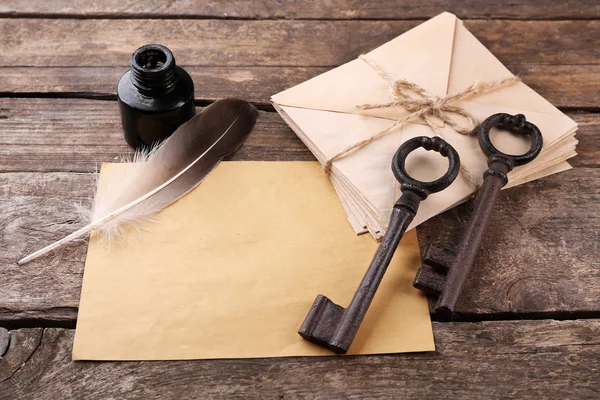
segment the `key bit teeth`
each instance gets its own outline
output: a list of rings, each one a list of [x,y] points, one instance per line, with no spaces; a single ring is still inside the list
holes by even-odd
[[[313,304],[308,314],[298,332],[300,336],[307,340],[328,348],[339,354],[344,354],[348,351],[348,347],[336,342],[334,339],[345,310],[344,308],[334,303],[328,298],[322,295],[318,295]]]
[[[446,273],[450,268],[456,256],[455,252],[449,249],[442,247],[434,245],[429,245],[426,250],[424,258],[423,263],[424,264],[433,268],[436,270],[442,271]]]
[[[414,287],[425,292],[425,293],[433,295],[439,295],[443,292],[446,282],[446,276],[438,271],[429,266],[426,265],[419,269],[415,277],[413,284]]]

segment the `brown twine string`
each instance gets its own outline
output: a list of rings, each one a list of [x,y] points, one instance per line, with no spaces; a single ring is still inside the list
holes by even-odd
[[[349,153],[388,134],[397,127],[410,120],[420,119],[434,131],[438,137],[442,137],[441,132],[430,118],[435,117],[447,124],[457,132],[464,135],[470,135],[477,126],[478,122],[473,115],[465,109],[453,104],[515,83],[521,79],[515,76],[492,82],[476,82],[458,93],[441,98],[430,94],[418,85],[403,79],[392,81],[384,71],[374,62],[365,55],[358,57],[367,63],[386,81],[390,84],[395,101],[379,104],[364,104],[356,107],[361,110],[385,108],[399,106],[411,113],[397,120],[389,127],[366,139],[360,141],[342,150],[326,161],[323,166],[325,173],[330,174],[333,161],[343,157]],[[473,187],[477,189],[476,181],[461,163],[460,169]],[[456,117],[467,121],[468,126],[464,126]]]

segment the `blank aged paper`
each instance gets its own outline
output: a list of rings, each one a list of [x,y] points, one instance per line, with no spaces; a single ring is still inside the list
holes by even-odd
[[[340,305],[347,306],[377,248],[377,243],[368,235],[358,236],[349,228],[344,211],[329,180],[321,173],[318,162],[226,162],[219,165],[198,188],[162,212],[146,232],[131,233],[131,245],[101,246],[92,235],[87,257],[73,355],[74,360],[160,360],[328,355],[332,353],[302,339],[297,331],[317,295],[324,294]],[[426,298],[411,285],[421,260],[415,230],[405,235],[348,354],[390,353],[435,350]],[[100,190],[115,169],[129,167],[122,164],[107,164],[102,167]]]

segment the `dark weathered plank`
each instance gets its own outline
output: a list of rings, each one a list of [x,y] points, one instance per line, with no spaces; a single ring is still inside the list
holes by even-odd
[[[0,328],[0,359],[2,358],[8,349],[9,343],[10,341],[9,334],[8,330],[4,329],[5,328]]]
[[[71,99],[0,99],[0,171],[55,171],[88,172],[96,170],[97,165],[103,162],[118,162],[122,156],[131,154],[132,150],[128,147],[123,138],[118,106],[115,101],[102,101]],[[270,161],[283,160],[310,160],[315,159],[310,152],[280,118],[276,113],[260,111],[257,125],[241,150],[236,153],[233,159],[250,159]]]
[[[488,315],[509,313],[533,315],[549,312],[562,316],[571,315],[575,310],[593,312],[600,310],[599,296],[600,288],[600,244],[600,173],[599,169],[577,168],[571,171],[539,180],[504,191],[495,206],[488,231],[457,309],[465,315]],[[470,204],[465,204],[432,219],[417,229],[419,241],[422,245],[433,243],[441,245],[451,245],[460,239],[458,233],[470,216]]]
[[[533,89],[559,108],[587,108],[600,109],[600,67],[596,65],[506,65],[515,74],[519,74],[523,81]]]
[[[15,321],[22,323],[33,321],[38,324],[44,320],[73,326],[76,317],[87,244],[79,242],[59,251],[53,256],[34,266],[19,267],[16,263],[16,255],[25,252],[23,239],[29,236],[31,241],[48,243],[79,225],[74,213],[73,204],[78,203],[91,207],[90,199],[94,196],[94,174],[48,174],[0,174],[0,228],[0,274],[2,281],[0,289],[0,326]],[[38,194],[33,197],[27,193],[31,190]]]
[[[600,208],[600,168],[577,168],[505,191],[496,207],[488,233],[463,297],[457,308],[460,313],[476,318],[492,318],[509,313],[513,316],[560,316],[600,312],[600,245]],[[0,290],[0,321],[14,323],[19,320],[50,321],[72,325],[75,321],[86,249],[86,243],[75,244],[56,253],[22,266],[14,264],[18,258],[75,230],[79,225],[74,216],[71,204],[78,203],[91,206],[96,177],[92,174],[58,173],[5,173],[0,175],[0,275],[4,278]],[[436,243],[442,245],[450,242],[452,227],[460,227],[468,217],[468,205],[463,205],[429,221],[418,228],[421,245]]]
[[[496,246],[484,246],[479,264],[461,309],[463,313],[486,316],[513,311],[519,313],[591,312],[600,310],[600,299],[592,294],[600,291],[600,278],[597,265],[600,218],[598,214],[600,170],[592,168],[578,169],[504,192],[493,222],[499,228],[490,233],[486,243],[498,242]],[[50,321],[72,324],[76,317],[81,274],[85,257],[85,245],[81,244],[24,267],[17,267],[14,263],[20,256],[69,232],[76,227],[71,204],[77,202],[89,205],[93,195],[95,177],[91,174],[66,174],[0,174],[1,200],[0,272],[7,282],[0,289],[0,319],[7,321],[25,320]],[[0,106],[0,171],[79,172],[93,171],[100,162],[114,161],[131,152],[122,139],[116,102],[73,99],[1,99]],[[275,113],[260,112],[256,129],[234,159],[243,160],[312,160],[312,155]],[[597,167],[600,118],[597,114],[572,114],[581,125],[579,155],[572,162],[579,167]],[[467,207],[461,207],[436,218],[419,228],[422,244],[443,241],[450,233],[449,228],[465,220]]]
[[[117,161],[122,156],[131,152],[122,137],[122,131],[117,102],[111,101],[65,99],[3,98],[0,102],[0,172],[47,171],[86,172],[95,170],[97,163]],[[240,151],[232,159],[277,160],[310,160],[314,159],[308,150],[275,112],[260,112],[256,128]],[[570,116],[580,123],[578,157],[572,160],[574,166],[598,166],[600,162],[598,155],[600,139],[600,114],[571,113]]]
[[[522,0],[508,2],[432,0],[425,2],[418,2],[407,0],[386,0],[380,1],[344,0],[299,2],[283,0],[279,1],[253,0],[215,1],[217,0],[191,2],[184,0],[173,0],[166,2],[159,0],[144,1],[130,0],[106,0],[101,2],[85,0],[56,0],[49,2],[42,0],[4,0],[0,5],[0,16],[65,16],[78,18],[95,17],[114,17],[191,18],[205,17],[216,18],[244,18],[255,19],[273,18],[296,19],[404,19],[427,18],[446,10],[466,18],[560,19],[596,18],[600,17],[600,8],[595,0],[564,1]]]
[[[5,354],[0,352],[0,387],[3,387],[0,391],[0,397],[6,398],[7,391],[23,390],[23,385],[11,379],[20,377],[20,369],[29,361],[31,356],[39,349],[43,333],[43,329],[26,329],[28,330],[14,331],[10,332],[10,345]]]
[[[361,53],[370,50],[417,25],[420,21],[280,21],[273,20],[253,21],[225,20],[87,20],[65,19],[2,19],[0,25],[5,40],[0,41],[0,66],[32,66],[47,67],[70,66],[127,66],[132,52],[141,45],[155,41],[172,48],[181,66],[336,66],[357,57]],[[471,20],[464,23],[502,62],[509,64],[600,64],[600,21],[547,21]]]
[[[576,136],[579,141],[577,148],[578,156],[568,161],[575,167],[580,167],[584,166],[589,167],[598,166],[600,163],[600,114],[574,113],[569,113],[569,116],[575,120],[579,125],[579,129],[577,132]]]
[[[230,97],[239,97],[255,103],[268,104],[272,95],[331,69],[324,67],[217,67],[207,66],[199,67],[185,67],[195,81],[195,99],[208,100]],[[115,67],[0,67],[0,75],[4,78],[0,90],[1,94],[41,93],[39,94],[56,93],[65,96],[111,97],[115,99],[117,83],[122,75],[128,70],[128,66]],[[589,96],[585,87],[581,86],[577,96],[567,96],[574,104],[582,96],[586,104],[592,104],[598,93],[590,91]],[[580,66],[573,66],[572,74],[578,77],[580,73],[588,74],[589,72],[580,71]],[[546,66],[552,69],[560,66]],[[597,66],[591,66],[592,72]]]
[[[192,67],[185,67],[195,82],[196,99],[209,100],[231,97],[238,97],[257,103],[267,104],[272,95],[327,71],[330,67]],[[0,75],[2,79],[0,94],[40,94],[45,96],[49,93],[65,96],[112,98],[116,97],[116,85],[121,76],[128,68],[121,67],[0,67]],[[507,65],[512,72],[521,76],[523,81],[558,107],[594,109],[600,108],[600,65],[525,65]]]
[[[55,399],[58,393],[64,398],[245,398],[345,398],[349,399],[376,398],[432,398],[471,399],[476,398],[495,399],[518,398],[568,399],[598,398],[600,391],[597,383],[600,372],[600,320],[561,321],[544,320],[471,323],[433,323],[437,352],[374,356],[250,359],[164,362],[121,362],[117,363],[73,362],[70,358],[74,330],[47,329],[43,331],[26,329],[11,331],[13,342],[6,358],[0,362],[0,399],[24,398]]]

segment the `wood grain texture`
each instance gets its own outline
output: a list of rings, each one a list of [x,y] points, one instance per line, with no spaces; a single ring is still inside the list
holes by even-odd
[[[117,102],[74,99],[18,99],[0,99],[0,172],[46,171],[85,172],[95,171],[101,162],[117,162],[124,156],[132,154],[132,150],[124,142]],[[249,159],[269,161],[288,160],[313,160],[314,158],[309,151],[276,113],[260,111],[256,127],[243,146],[231,159]]]
[[[569,113],[568,115],[576,121],[579,125],[579,129],[575,137],[580,141],[577,147],[578,156],[568,161],[575,167],[597,167],[600,163],[600,114],[578,113]],[[596,185],[600,185],[600,183],[595,183]]]
[[[73,325],[75,321],[86,246],[78,244],[35,263],[17,268],[15,260],[26,253],[69,233],[78,225],[73,215],[73,203],[91,204],[95,183],[94,171],[99,163],[118,161],[122,155],[131,153],[122,137],[116,102],[74,99],[0,99],[0,171],[16,173],[0,174],[0,273],[7,282],[0,287],[0,320],[7,322],[34,321]],[[572,162],[578,169],[504,192],[494,218],[494,225],[501,228],[489,233],[486,243],[497,242],[496,246],[484,246],[476,271],[460,309],[463,313],[482,317],[510,312],[522,313],[591,312],[600,310],[600,299],[592,294],[600,292],[598,232],[600,221],[597,208],[600,177],[599,160],[600,115],[594,114],[570,114],[580,125],[578,155]],[[313,156],[276,113],[260,112],[256,129],[233,159],[242,160],[313,160]],[[445,243],[451,235],[451,226],[462,224],[468,217],[468,207],[464,206],[433,219],[419,228],[421,243]],[[24,173],[24,171],[58,173]]]
[[[52,172],[94,172],[98,163],[118,161],[122,156],[132,153],[123,138],[117,103],[112,101],[69,99],[0,98],[0,172],[23,172],[27,171]],[[243,146],[234,156],[233,160],[263,160],[267,161],[290,160],[314,160],[311,153],[276,113],[260,111],[255,129]],[[588,113],[568,113],[581,126],[578,135],[580,142],[578,148],[579,156],[572,160],[574,166],[596,167],[600,165],[599,153],[600,133],[600,115]]]
[[[1,360],[7,351],[10,342],[9,331],[3,328],[0,328],[0,360]]]
[[[600,245],[600,208],[600,168],[585,168],[581,167],[505,191],[495,209],[491,224],[495,228],[488,231],[477,261],[457,310],[469,319],[484,319],[511,316],[561,317],[594,314],[600,310]],[[75,321],[87,245],[83,243],[74,244],[48,256],[22,266],[14,264],[18,258],[72,232],[80,225],[74,217],[72,203],[91,205],[95,183],[94,174],[62,173],[0,173],[0,273],[4,281],[0,288],[0,326],[14,325],[20,320],[58,323],[72,327]],[[468,205],[462,205],[430,220],[417,229],[422,247],[429,243],[450,244],[453,227],[461,227],[469,216]]]
[[[201,100],[212,100],[230,97],[239,97],[255,103],[268,104],[272,95],[303,82],[330,69],[329,67],[193,67],[185,67],[195,81],[195,98]],[[63,97],[116,98],[116,88],[118,80],[129,67],[0,67],[0,74],[3,84],[0,88],[0,94],[15,96],[24,94],[46,96],[54,94]],[[600,65],[525,65],[506,65],[515,74],[519,74],[523,81],[559,108],[567,108],[600,109]]]
[[[130,151],[123,140],[115,101],[1,97],[90,97],[114,100],[116,84],[136,47],[156,40],[170,47],[195,80],[197,100],[212,100],[232,96],[267,105],[271,95],[350,60],[446,9],[465,19],[467,27],[513,72],[555,105],[570,110],[600,111],[600,4],[596,0],[566,1],[517,0],[508,2],[432,0],[424,3],[405,0],[331,0],[319,2],[278,0],[187,1],[137,0],[4,0],[0,2],[0,342],[0,399],[111,398],[175,397],[180,398],[542,398],[600,398],[600,319],[571,321],[433,322],[437,353],[337,358],[300,358],[166,362],[95,363],[70,361],[74,330],[62,329],[4,329],[28,326],[75,326],[87,244],[80,242],[26,266],[17,267],[15,259],[74,230],[80,224],[73,216],[73,202],[90,206],[94,192],[96,163],[116,160]],[[600,307],[600,167],[600,113],[569,113],[580,125],[578,155],[572,162],[576,169],[503,192],[486,239],[459,307],[462,319],[599,317]],[[260,112],[257,128],[234,158],[241,160],[313,160],[313,156],[275,113]],[[420,242],[446,245],[457,238],[451,235],[470,217],[469,205],[460,206],[427,222],[418,229]]]
[[[548,177],[504,191],[495,206],[488,229],[463,293],[456,308],[459,313],[470,316],[501,314],[505,316],[519,314],[534,316],[548,312],[564,317],[573,317],[578,312],[597,312],[600,308],[600,245],[600,208],[600,169],[578,168],[555,176]],[[467,203],[436,217],[417,229],[419,241],[422,245],[430,243],[446,246],[457,244],[462,228],[471,216],[471,204]]]
[[[437,352],[373,356],[251,359],[159,362],[74,362],[70,360],[74,330],[45,329],[41,335],[39,330],[22,329],[11,332],[15,340],[5,360],[0,361],[0,399],[24,398],[55,399],[58,393],[64,398],[238,398],[300,398],[304,399],[325,398],[361,399],[366,398],[407,398],[496,399],[517,398],[570,399],[597,398],[600,394],[597,380],[600,373],[600,320],[562,321],[543,320],[470,323],[433,323]]]
[[[22,369],[29,361],[34,354],[40,347],[43,334],[43,329],[34,329],[20,330],[10,332],[10,346],[5,354],[0,359],[0,386],[3,390],[0,390],[0,397],[4,397],[9,392],[21,391],[25,390],[25,382],[19,382],[13,379],[19,377]]]
[[[132,0],[106,0],[99,2],[92,2],[88,0],[54,0],[50,2],[43,0],[3,0],[0,4],[0,16],[65,16],[77,18],[102,17],[113,18],[132,17],[173,18],[237,18],[260,19],[276,18],[291,19],[404,19],[429,18],[443,11],[449,11],[465,18],[559,19],[599,18],[600,9],[596,0],[567,1],[517,0],[508,2],[432,0],[425,2],[418,2],[407,0],[383,0],[374,1],[352,0],[308,1],[278,0],[262,0],[204,1],[172,0],[167,2],[159,0],[142,1]]]
[[[133,51],[143,44],[157,42],[165,45],[173,51],[180,66],[336,66],[353,59],[401,34],[423,21],[292,21],[270,20],[251,21],[229,20],[129,20],[23,19],[1,19],[0,29],[5,39],[0,41],[0,66],[74,67],[79,66],[127,66]],[[465,20],[466,27],[505,64],[552,64],[587,65],[600,64],[600,21],[586,20],[565,21]]]
[[[0,273],[2,280],[0,287],[0,326],[9,326],[15,322],[27,325],[49,322],[72,327],[76,317],[85,258],[85,244],[80,242],[60,251],[35,268],[22,268],[16,265],[15,254],[24,251],[21,240],[25,237],[32,236],[33,241],[39,240],[49,244],[51,236],[55,238],[72,229],[79,223],[75,217],[73,204],[78,203],[91,206],[90,200],[94,193],[94,176],[90,174],[64,174],[41,174],[33,185],[22,186],[29,174],[0,174],[0,210],[2,214],[0,225],[1,229],[0,236]],[[30,190],[36,190],[35,201],[26,192]]]

